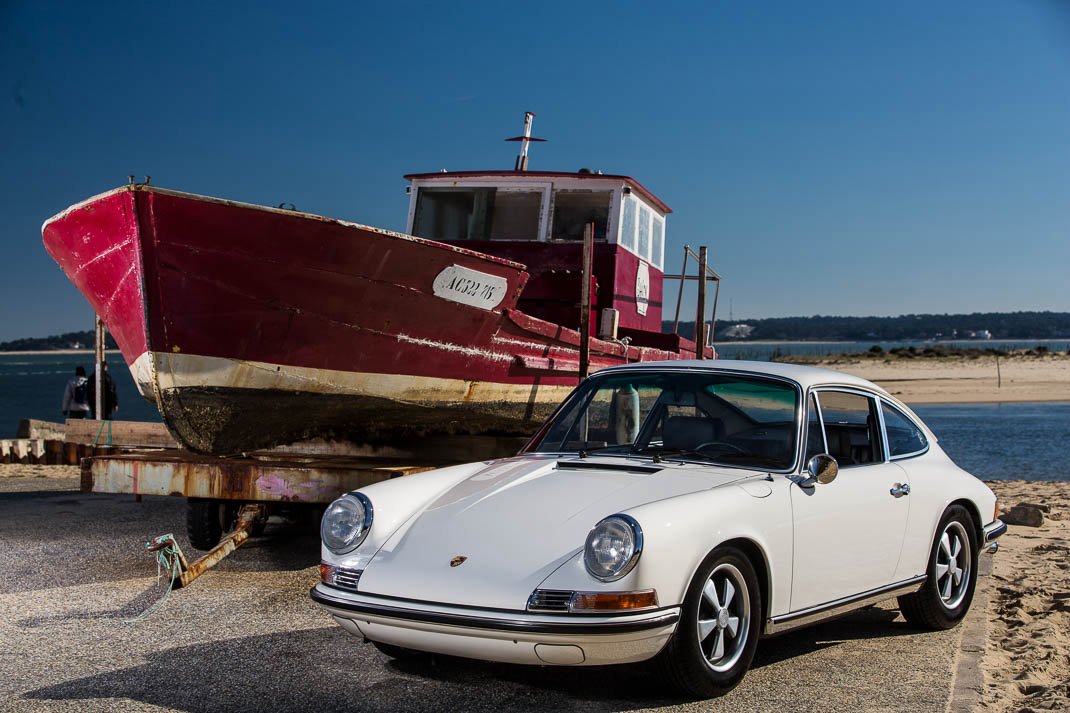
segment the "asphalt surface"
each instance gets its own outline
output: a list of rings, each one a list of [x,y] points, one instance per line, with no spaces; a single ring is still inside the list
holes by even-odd
[[[397,662],[342,631],[310,601],[307,593],[318,577],[318,544],[314,529],[273,526],[187,589],[174,592],[155,615],[133,624],[123,621],[148,609],[157,599],[155,564],[142,545],[153,536],[173,531],[186,552],[193,553],[184,535],[184,500],[81,494],[74,479],[0,478],[0,711],[346,711],[778,711],[944,711],[949,699],[960,632],[920,632],[906,624],[892,604],[866,609],[837,621],[762,642],[751,670],[737,689],[714,701],[689,701],[670,693],[644,665],[578,669],[508,666],[441,657]]]

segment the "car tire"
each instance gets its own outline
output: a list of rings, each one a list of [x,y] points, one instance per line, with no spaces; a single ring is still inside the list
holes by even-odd
[[[971,604],[976,584],[978,564],[978,551],[976,525],[968,511],[963,506],[955,505],[947,510],[941,520],[929,557],[925,584],[918,592],[898,597],[901,613],[908,622],[920,627],[937,630],[951,629],[964,618]]]
[[[218,544],[224,532],[230,529],[234,516],[233,509],[227,502],[219,500],[194,498],[188,498],[187,503],[187,534],[192,546],[199,550],[210,550]]]
[[[755,652],[760,632],[762,609],[758,579],[753,566],[743,552],[733,547],[720,547],[710,553],[699,567],[686,593],[677,629],[655,661],[664,679],[676,689],[686,694],[707,698],[723,695],[736,686],[749,668]],[[732,585],[726,589],[725,582]]]

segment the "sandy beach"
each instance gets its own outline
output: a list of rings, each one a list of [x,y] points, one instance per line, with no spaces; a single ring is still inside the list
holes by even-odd
[[[1070,483],[1048,483],[1017,481],[989,482],[999,498],[1002,509],[1023,503],[1036,504],[1048,510],[1040,527],[1013,526],[1000,541],[1001,549],[995,556],[992,569],[987,642],[982,662],[985,686],[979,710],[995,712],[1011,711],[1070,710]]]
[[[831,357],[813,361],[797,359],[791,361],[847,372],[875,382],[906,403],[958,403],[1070,401],[1070,358],[1063,353],[1041,356],[1018,355],[998,358],[988,355],[964,357],[862,358],[855,356]]]

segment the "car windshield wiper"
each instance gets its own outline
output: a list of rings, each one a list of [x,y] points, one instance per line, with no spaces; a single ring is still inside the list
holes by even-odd
[[[714,459],[711,455],[697,450],[680,448],[649,447],[635,449],[634,453],[642,455],[651,455],[653,462],[660,462],[667,458],[684,456],[695,457],[708,461]]]
[[[636,452],[630,444],[616,444],[591,448],[583,448],[578,451],[578,457],[585,458],[596,453],[604,455],[634,455]],[[616,449],[628,449],[624,451],[612,452]]]

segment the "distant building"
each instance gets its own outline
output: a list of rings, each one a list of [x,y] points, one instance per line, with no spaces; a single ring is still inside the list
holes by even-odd
[[[728,327],[720,332],[719,338],[724,339],[748,339],[756,327],[746,324],[740,323]]]

